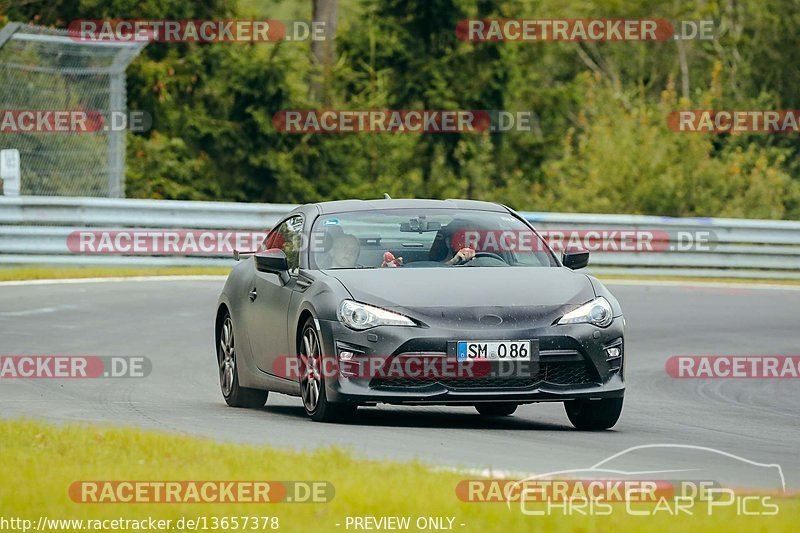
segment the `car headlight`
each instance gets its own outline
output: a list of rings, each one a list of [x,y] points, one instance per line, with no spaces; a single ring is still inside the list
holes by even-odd
[[[601,327],[606,327],[611,324],[613,317],[613,312],[610,303],[603,297],[599,297],[594,300],[585,304],[578,308],[566,314],[558,320],[557,324],[565,324],[588,323]]]
[[[415,326],[416,324],[409,318],[401,314],[397,313],[381,308],[361,303],[351,300],[343,300],[338,309],[338,318],[343,324],[352,329],[362,330],[381,325],[394,326]]]

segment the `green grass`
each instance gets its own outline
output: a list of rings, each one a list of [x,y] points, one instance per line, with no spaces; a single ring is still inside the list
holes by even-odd
[[[231,269],[227,267],[144,267],[128,268],[124,267],[64,266],[26,266],[0,267],[0,281],[32,280],[37,279],[62,279],[108,277],[157,276],[172,275],[227,275]]]
[[[72,267],[40,266],[22,265],[24,266],[0,267],[0,281],[30,280],[37,279],[62,279],[104,277],[124,277],[174,275],[227,275],[231,269],[227,267],[139,267],[135,268],[115,267],[76,266]],[[623,276],[602,275],[598,278],[605,281],[624,280],[684,281],[695,282],[737,283],[746,284],[755,283],[777,285],[800,285],[800,280],[778,280],[727,278],[698,278]]]
[[[733,511],[721,512],[710,517],[704,514],[647,518],[628,516],[619,508],[610,516],[527,516],[500,503],[470,503],[459,501],[454,492],[458,481],[470,476],[433,470],[420,463],[405,464],[359,460],[344,451],[333,449],[302,453],[289,450],[224,443],[178,435],[84,425],[53,426],[31,421],[0,421],[0,455],[5,463],[0,476],[0,516],[38,520],[39,516],[68,519],[157,518],[176,520],[182,517],[278,516],[281,531],[347,531],[344,526],[346,516],[454,516],[455,531],[726,531],[794,531],[800,515],[800,498],[780,499],[780,515],[768,517],[738,517]],[[79,504],[72,501],[67,492],[73,482],[90,480],[260,480],[312,480],[332,482],[336,495],[329,503],[219,504]],[[246,427],[235,427],[235,417],[231,419],[231,431],[246,431]]]

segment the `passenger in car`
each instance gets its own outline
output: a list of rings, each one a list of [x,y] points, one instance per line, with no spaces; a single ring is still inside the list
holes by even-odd
[[[334,236],[331,247],[328,253],[330,257],[331,263],[329,268],[353,268],[357,266],[357,262],[360,254],[360,245],[359,241],[355,236],[345,233],[341,233]]]

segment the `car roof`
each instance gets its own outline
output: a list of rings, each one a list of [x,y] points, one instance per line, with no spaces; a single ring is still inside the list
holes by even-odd
[[[500,212],[507,212],[507,208],[499,204],[483,201],[450,199],[444,200],[422,199],[386,199],[364,200],[353,199],[335,201],[321,202],[314,204],[319,210],[319,214],[326,214],[347,212],[392,209],[421,209],[419,208],[462,210],[467,209]]]

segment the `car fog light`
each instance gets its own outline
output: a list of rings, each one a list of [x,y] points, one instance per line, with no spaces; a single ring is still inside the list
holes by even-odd
[[[339,356],[340,360],[345,361],[349,361],[353,359],[355,355],[352,351],[339,351]]]
[[[607,355],[607,360],[608,360],[620,357],[621,353],[621,351],[619,347],[611,347],[606,349]]]

